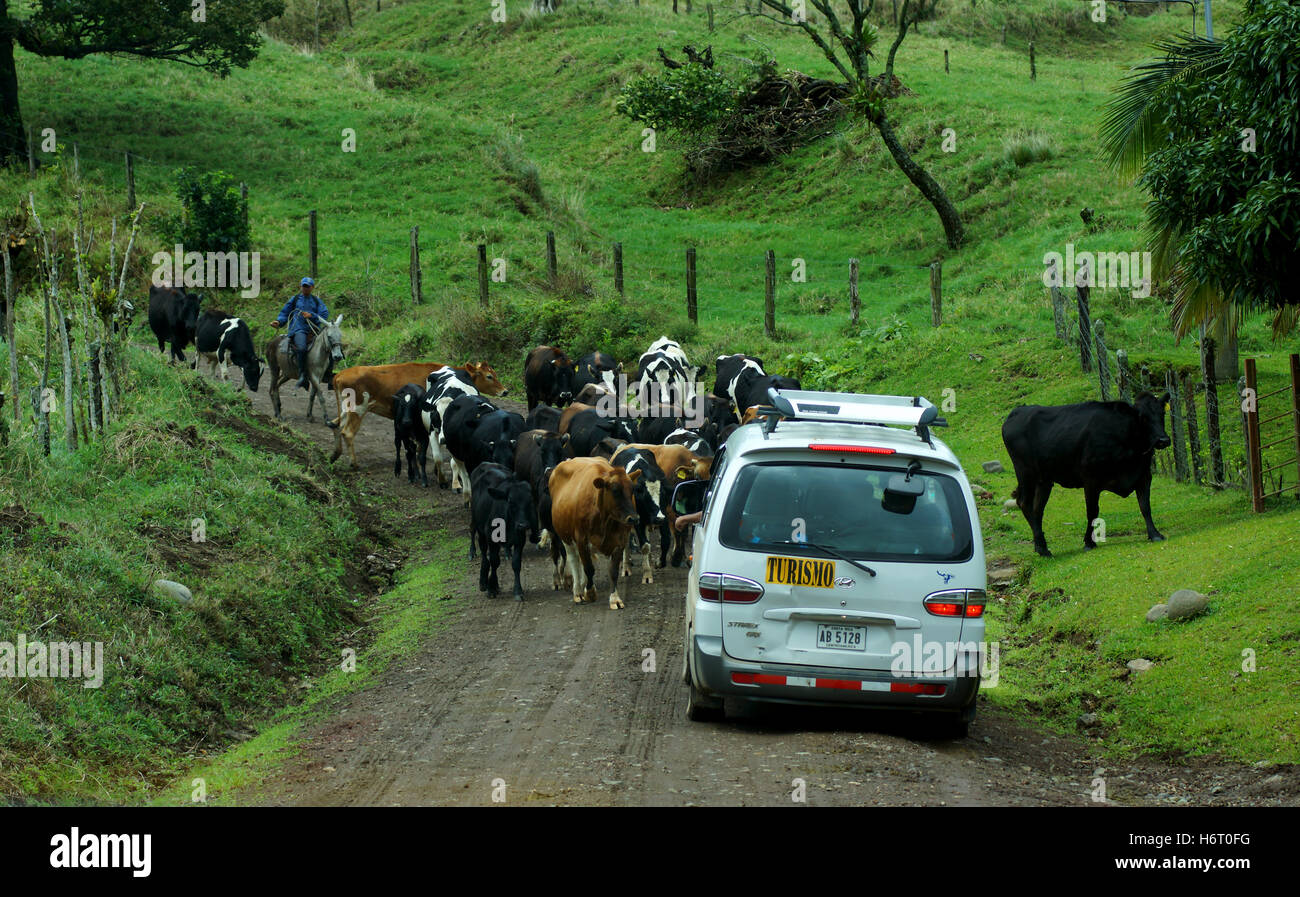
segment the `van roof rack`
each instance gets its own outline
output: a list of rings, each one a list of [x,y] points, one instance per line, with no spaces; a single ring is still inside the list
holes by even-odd
[[[773,432],[781,419],[914,428],[921,441],[933,446],[929,430],[933,426],[948,426],[946,419],[939,417],[938,409],[923,396],[895,396],[778,389],[771,386],[768,391],[770,406],[762,406],[757,414],[764,419],[763,430],[765,438]]]

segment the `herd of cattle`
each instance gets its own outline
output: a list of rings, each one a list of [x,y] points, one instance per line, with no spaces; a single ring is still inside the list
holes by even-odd
[[[438,486],[466,494],[471,513],[470,558],[480,553],[480,589],[495,597],[502,547],[514,570],[514,597],[522,600],[521,563],[526,540],[549,548],[556,590],[571,586],[575,603],[595,601],[593,553],[609,558],[610,608],[625,606],[618,592],[619,575],[630,575],[633,540],[644,559],[642,583],[654,582],[649,532],[660,531],[659,567],[681,564],[688,536],[677,531],[671,497],[679,482],[709,478],[713,456],[737,427],[749,422],[770,388],[799,389],[796,379],[767,374],[759,358],[741,354],[718,356],[712,390],[704,390],[708,365],[692,365],[679,343],[663,336],[640,355],[632,377],[608,354],[596,351],[575,361],[559,348],[540,345],[528,354],[524,367],[528,416],[497,407],[490,399],[508,393],[494,369],[483,361],[456,367],[431,362],[349,367],[322,378],[332,386],[338,404],[333,462],[347,446],[353,468],[358,467],[353,439],[370,411],[394,421],[395,475],[400,476],[405,452],[408,481],[428,487],[427,458],[431,452]],[[1137,495],[1151,541],[1164,539],[1152,522],[1149,498],[1153,452],[1171,444],[1163,425],[1169,397],[1144,394],[1135,402],[1086,402],[1069,406],[1017,406],[1003,424],[1003,438],[1017,475],[1015,498],[1032,530],[1035,551],[1049,555],[1042,529],[1043,510],[1054,484],[1086,490],[1085,548],[1093,548],[1100,491]],[[150,291],[149,320],[161,350],[182,362],[188,342],[226,378],[228,360],[242,369],[248,389],[256,391],[264,369],[245,321],[221,311],[200,311],[198,297],[179,289],[154,287]],[[342,360],[336,322],[317,352],[322,367]],[[274,338],[267,348],[273,361],[272,392],[284,378]]]

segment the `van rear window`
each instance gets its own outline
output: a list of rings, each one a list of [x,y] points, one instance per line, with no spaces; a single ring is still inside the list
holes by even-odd
[[[735,549],[814,555],[820,553],[810,547],[801,549],[800,543],[816,543],[857,559],[954,562],[970,559],[973,551],[973,533],[962,488],[953,476],[921,470],[912,476],[924,489],[909,514],[886,511],[881,502],[891,476],[901,473],[900,469],[836,464],[773,462],[751,464],[739,472],[725,509],[719,533],[721,543]]]

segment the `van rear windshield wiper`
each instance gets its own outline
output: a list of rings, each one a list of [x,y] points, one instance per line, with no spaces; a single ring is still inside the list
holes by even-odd
[[[781,542],[774,542],[770,544],[798,545],[805,546],[824,552],[849,563],[874,577],[878,574],[875,570],[828,546],[818,543],[806,541],[785,540]]]

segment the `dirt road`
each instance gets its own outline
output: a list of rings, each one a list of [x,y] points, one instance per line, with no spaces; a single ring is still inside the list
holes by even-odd
[[[684,569],[657,570],[655,584],[625,587],[626,610],[610,611],[604,601],[576,607],[567,593],[552,591],[549,563],[537,546],[528,546],[524,569],[525,601],[509,598],[510,572],[503,566],[503,597],[491,601],[477,590],[477,562],[468,562],[446,590],[457,602],[446,627],[404,662],[394,664],[376,685],[347,699],[332,718],[308,733],[304,749],[282,774],[239,802],[322,805],[487,805],[502,796],[507,804],[658,805],[788,805],[802,794],[810,805],[1104,805],[1092,799],[1102,779],[1107,804],[1247,804],[1295,802],[1298,782],[1292,769],[1282,790],[1262,783],[1274,771],[1206,761],[1183,766],[1148,760],[1113,762],[1083,738],[1057,737],[989,708],[982,695],[980,715],[966,740],[935,740],[914,717],[789,708],[729,708],[732,717],[720,724],[688,722],[681,679]],[[370,415],[357,439],[359,488],[397,510],[443,520],[453,534],[467,533],[468,514],[459,495],[394,479],[391,422]],[[304,419],[305,396],[284,389],[285,422],[330,449],[334,431]],[[253,406],[270,414],[265,385]],[[597,592],[607,594],[602,570]]]

